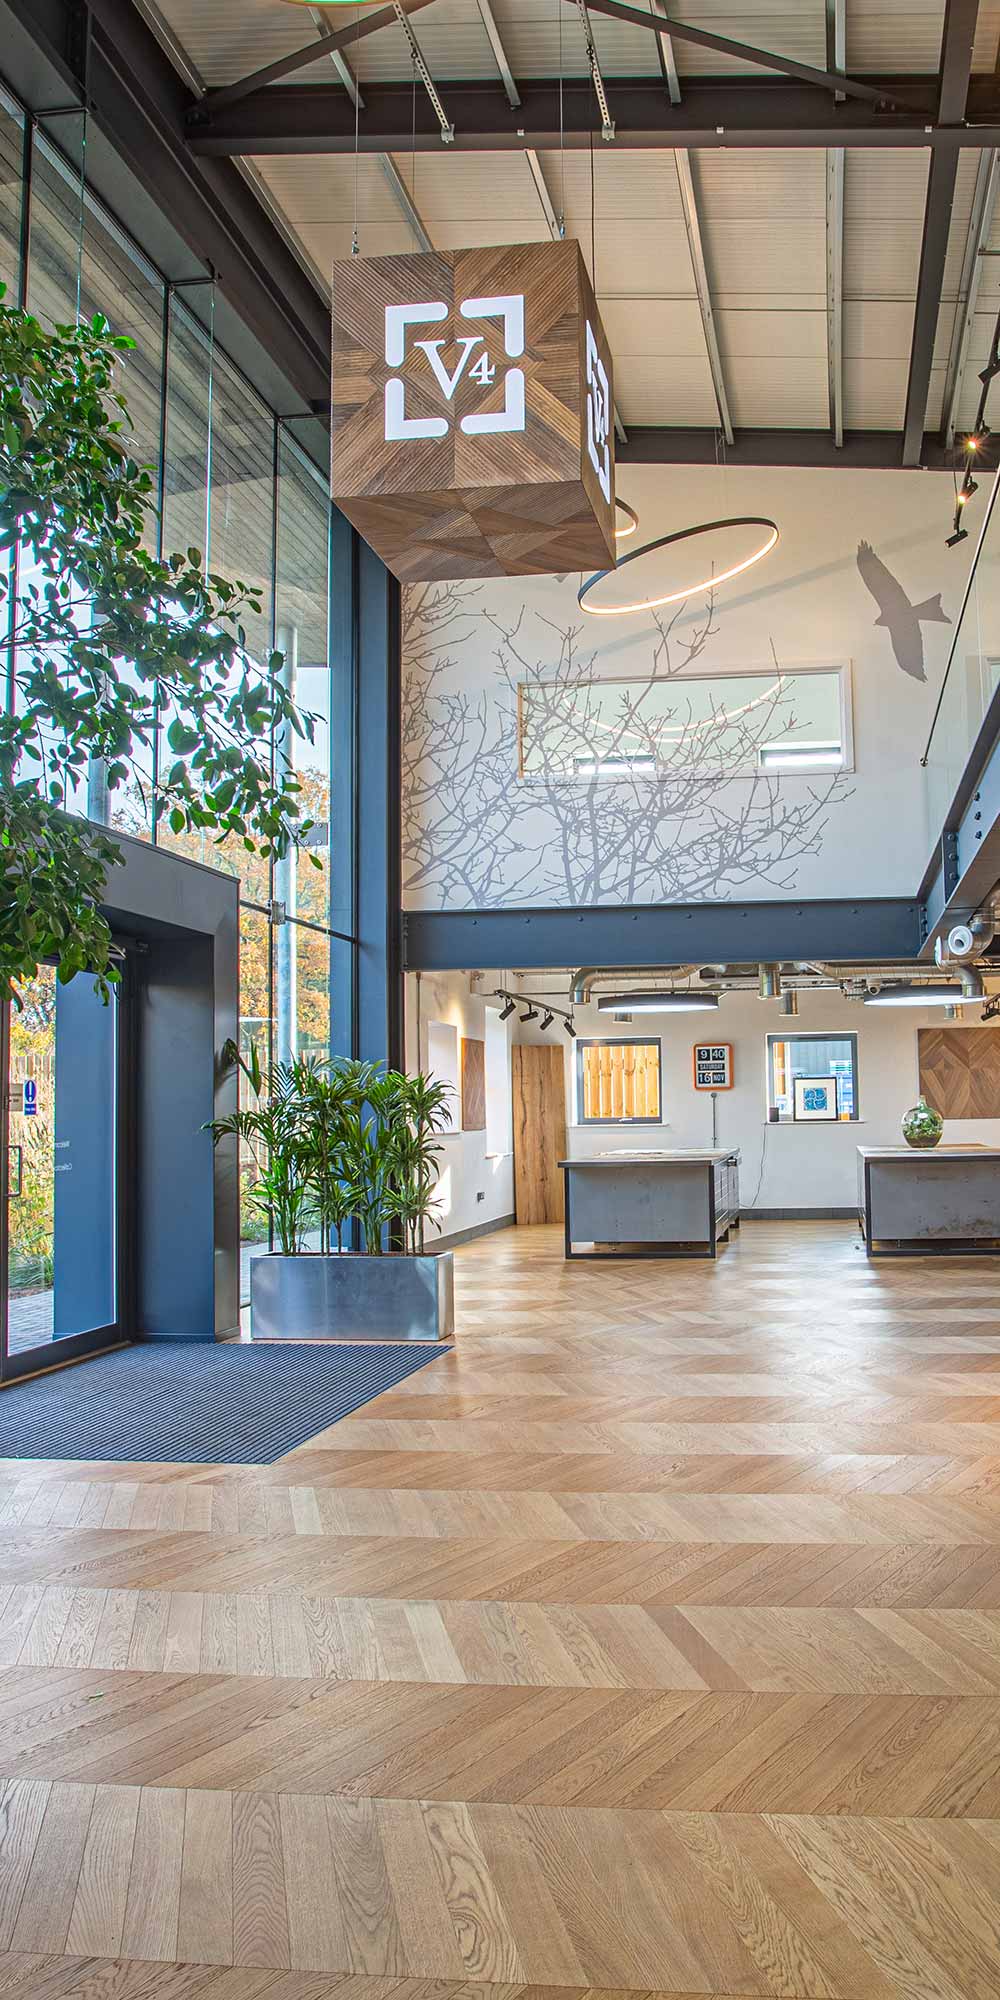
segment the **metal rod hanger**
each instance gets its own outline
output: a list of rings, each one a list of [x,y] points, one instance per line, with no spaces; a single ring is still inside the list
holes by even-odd
[[[415,34],[407,18],[407,12],[402,0],[392,0],[393,12],[407,39],[414,67],[422,82],[441,129],[442,144],[452,144],[455,136],[454,124],[449,119]]]
[[[587,0],[576,0],[585,38],[587,61],[601,117],[602,138],[607,142],[615,140],[615,126],[611,117],[605,85],[596,50],[588,10]]]

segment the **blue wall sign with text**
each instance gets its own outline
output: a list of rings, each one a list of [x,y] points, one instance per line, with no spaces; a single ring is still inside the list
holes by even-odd
[[[22,1115],[27,1118],[36,1116],[38,1111],[37,1090],[37,1083],[35,1079],[29,1078],[23,1081],[22,1090]]]

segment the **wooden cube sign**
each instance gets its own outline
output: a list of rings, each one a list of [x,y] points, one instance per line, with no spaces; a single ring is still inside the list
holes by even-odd
[[[398,578],[405,582],[600,570],[615,564],[612,360],[578,244],[567,241],[344,261],[333,267],[332,490],[335,502]]]

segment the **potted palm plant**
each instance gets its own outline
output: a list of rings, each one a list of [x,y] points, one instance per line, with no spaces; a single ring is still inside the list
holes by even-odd
[[[216,1140],[235,1134],[250,1153],[257,1177],[248,1198],[266,1217],[276,1247],[251,1261],[251,1332],[253,1339],[374,1340],[450,1340],[454,1331],[453,1257],[427,1248],[427,1227],[439,1228],[433,1209],[441,1149],[436,1137],[448,1124],[449,1084],[355,1060],[302,1057],[273,1067],[266,1080],[255,1048],[245,1057],[230,1043],[225,1056],[243,1070],[254,1103],[209,1127]]]

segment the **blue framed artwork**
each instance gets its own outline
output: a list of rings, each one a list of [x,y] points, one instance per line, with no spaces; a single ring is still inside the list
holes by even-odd
[[[795,1077],[794,1082],[794,1121],[835,1122],[838,1116],[837,1091],[837,1080],[835,1076],[819,1077]]]

